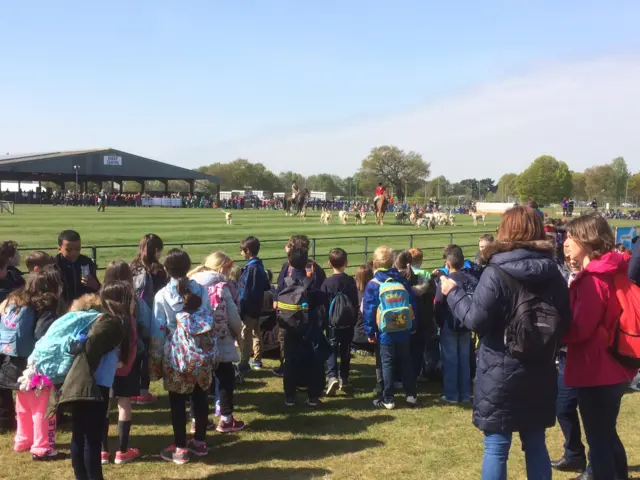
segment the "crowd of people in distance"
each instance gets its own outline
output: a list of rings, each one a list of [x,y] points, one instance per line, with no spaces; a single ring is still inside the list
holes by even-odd
[[[14,434],[13,451],[30,453],[34,461],[56,460],[56,425],[69,421],[71,465],[76,479],[103,479],[102,465],[134,462],[143,452],[135,444],[135,406],[158,400],[149,390],[151,382],[161,380],[168,397],[173,440],[158,456],[179,466],[208,454],[207,432],[241,432],[246,424],[234,415],[234,392],[246,374],[263,369],[261,323],[266,316],[276,323],[281,362],[274,374],[283,378],[282,410],[300,408],[300,391],[306,391],[305,408],[322,408],[323,397],[353,393],[349,380],[352,349],[367,350],[375,356],[376,374],[371,408],[393,410],[400,390],[406,408],[420,407],[419,379],[426,356],[439,358],[442,366],[442,405],[473,405],[472,422],[484,434],[483,480],[506,480],[508,458],[514,432],[521,438],[528,479],[551,480],[553,469],[577,472],[578,479],[621,480],[629,478],[626,451],[616,429],[622,397],[630,384],[637,389],[640,348],[637,332],[640,271],[640,249],[618,252],[610,225],[597,212],[546,227],[538,210],[519,205],[505,212],[495,236],[487,234],[479,238],[479,252],[472,263],[457,244],[444,247],[442,268],[424,270],[421,249],[395,251],[384,244],[375,249],[372,261],[357,268],[355,276],[347,275],[348,252],[334,247],[328,254],[329,275],[309,254],[310,241],[305,235],[293,235],[284,246],[287,257],[275,281],[260,259],[260,239],[249,235],[238,244],[245,262],[242,268],[222,251],[214,251],[196,266],[186,251],[174,248],[166,252],[159,235],[145,234],[133,261],[112,260],[100,282],[94,262],[82,254],[81,236],[71,229],[60,232],[56,257],[37,250],[25,258],[26,276],[18,268],[22,263],[15,241],[0,244],[0,431]],[[546,444],[546,431],[558,420],[566,440],[562,456],[552,462]],[[108,438],[110,408],[117,408],[117,449]],[[588,447],[581,443],[581,417]]]

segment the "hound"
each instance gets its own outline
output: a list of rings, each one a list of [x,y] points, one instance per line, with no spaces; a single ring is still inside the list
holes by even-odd
[[[225,215],[225,221],[227,225],[232,225],[232,213],[222,210],[222,211]]]
[[[346,225],[348,220],[348,212],[346,211],[340,211],[339,214],[339,218],[342,224]]]
[[[478,226],[478,219],[479,217],[482,221],[484,226],[487,223],[485,222],[486,218],[486,213],[470,212],[470,216],[472,216],[474,223],[475,226]]]
[[[456,220],[455,222],[456,215],[452,213],[449,213],[448,222],[450,226],[456,226]]]
[[[323,209],[320,219],[321,223],[327,224],[328,225],[332,219],[333,218],[331,213],[330,212],[330,211]]]
[[[306,208],[302,210],[300,214],[300,219],[302,220],[306,220],[307,216],[307,212]]]
[[[428,228],[428,226],[430,222],[430,220],[425,217],[420,217],[422,218],[418,218],[415,223],[416,228],[424,227]]]

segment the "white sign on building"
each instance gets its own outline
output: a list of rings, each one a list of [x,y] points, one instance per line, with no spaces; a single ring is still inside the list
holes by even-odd
[[[104,156],[104,165],[113,166],[122,166],[122,157],[120,156]]]

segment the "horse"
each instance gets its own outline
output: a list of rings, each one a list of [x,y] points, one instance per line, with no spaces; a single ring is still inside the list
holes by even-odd
[[[379,197],[375,205],[376,209],[376,224],[384,225],[384,216],[388,206],[388,199],[385,191]]]
[[[304,209],[306,209],[306,200],[309,196],[309,190],[305,189],[303,192],[299,192],[294,198],[292,194],[285,195],[284,203],[286,216],[293,216],[298,214]]]

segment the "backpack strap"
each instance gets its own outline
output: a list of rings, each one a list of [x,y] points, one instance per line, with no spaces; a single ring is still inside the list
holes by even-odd
[[[295,282],[291,276],[290,272],[289,275],[284,278],[284,285],[288,287],[291,287]]]

